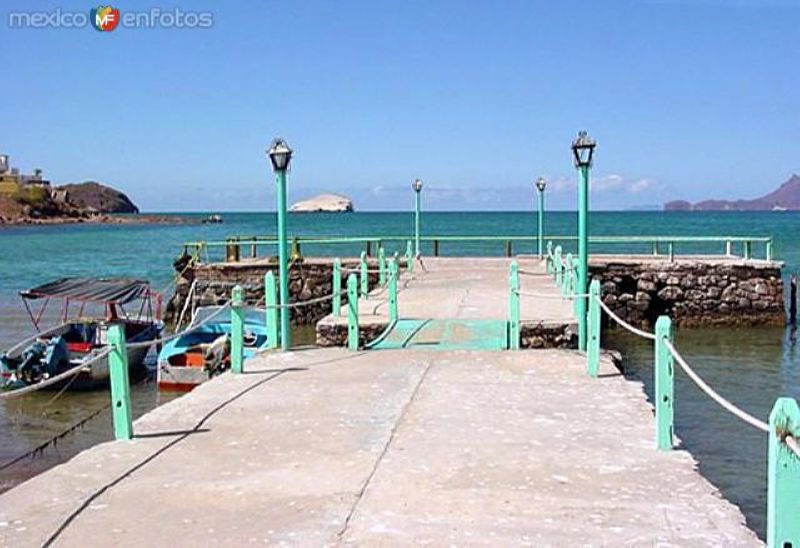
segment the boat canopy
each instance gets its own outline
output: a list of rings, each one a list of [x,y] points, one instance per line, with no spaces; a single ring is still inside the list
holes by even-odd
[[[94,302],[100,302],[108,304],[123,304],[150,296],[150,290],[148,281],[119,278],[63,278],[20,292],[23,299],[62,298],[73,301]]]

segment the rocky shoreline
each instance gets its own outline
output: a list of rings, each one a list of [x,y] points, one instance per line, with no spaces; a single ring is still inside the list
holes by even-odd
[[[185,217],[165,215],[122,215],[100,214],[98,215],[79,216],[37,217],[29,217],[13,218],[0,216],[0,227],[32,226],[78,224],[193,224],[197,224],[202,221]]]

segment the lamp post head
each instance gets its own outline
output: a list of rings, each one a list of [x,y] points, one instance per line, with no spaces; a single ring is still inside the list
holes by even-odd
[[[592,165],[594,150],[596,146],[596,142],[590,137],[586,131],[580,131],[577,138],[573,142],[571,147],[573,152],[574,157],[575,167],[579,168],[584,167],[591,167]]]
[[[546,187],[546,182],[544,178],[540,177],[536,180],[535,185],[539,192],[544,192]]]
[[[267,152],[273,167],[274,171],[284,171],[288,169],[292,156],[293,152],[284,139],[280,138],[275,138]]]
[[[422,189],[423,184],[421,180],[419,179],[415,179],[412,183],[412,187],[415,192],[419,193]]]

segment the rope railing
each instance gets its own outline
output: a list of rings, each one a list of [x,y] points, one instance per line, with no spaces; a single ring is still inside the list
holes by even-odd
[[[540,293],[518,290],[514,290],[515,293],[520,296],[549,299],[568,300],[582,299],[590,297],[589,293],[563,295],[559,294],[552,294]]]
[[[300,308],[311,305],[329,301],[334,299],[337,295],[342,296],[347,294],[347,290],[343,290],[337,293],[333,293],[303,301],[291,302],[287,304],[272,304],[266,305],[266,308],[275,309],[287,308],[292,309]]]
[[[758,419],[744,411],[723,397],[706,383],[689,365],[674,346],[673,342],[665,339],[664,344],[671,354],[687,375],[704,393],[729,412],[746,423],[764,432],[769,432],[769,425],[765,422]]]
[[[619,325],[628,331],[643,338],[650,340],[655,340],[656,338],[655,334],[645,331],[634,326],[624,320],[611,310],[611,308],[599,298],[596,297],[595,299],[599,305],[607,315]]]

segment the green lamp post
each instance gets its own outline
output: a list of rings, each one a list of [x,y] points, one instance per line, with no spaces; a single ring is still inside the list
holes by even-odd
[[[422,181],[419,179],[415,179],[412,183],[412,188],[415,193],[415,257],[419,258],[421,256],[420,251],[420,226],[421,192],[423,185]]]
[[[588,292],[588,210],[589,188],[589,173],[592,165],[594,150],[597,143],[590,137],[586,131],[581,131],[571,145],[575,166],[579,172],[578,236],[578,265],[576,293],[583,295]],[[579,328],[579,349],[584,352],[587,347],[587,299],[579,296],[577,309]]]
[[[288,257],[288,246],[286,228],[287,205],[286,186],[286,174],[292,157],[293,151],[283,139],[276,138],[267,152],[276,175],[277,191],[278,254],[279,258],[279,301],[281,305],[280,312],[280,340],[282,350],[288,350],[291,346],[291,338],[289,314],[289,310],[286,306],[289,302]]]
[[[535,183],[538,195],[538,226],[537,230],[538,242],[538,256],[541,260],[543,254],[544,222],[543,218],[544,212],[544,193],[546,186],[545,178],[539,177]]]

